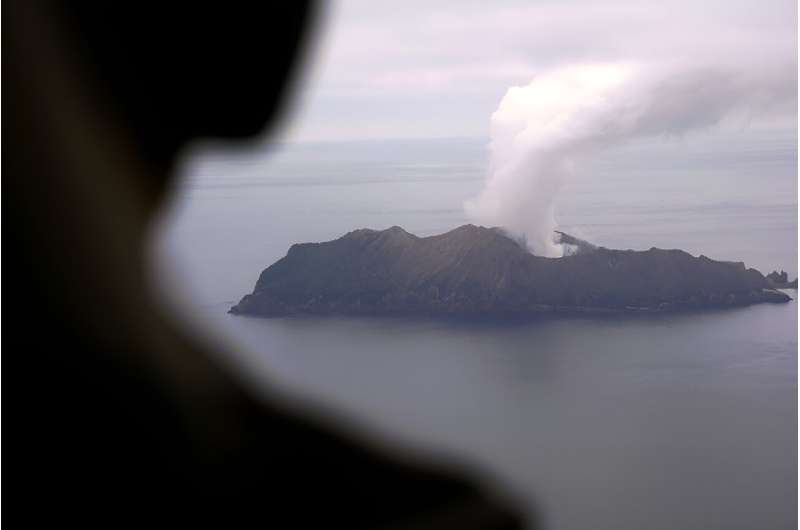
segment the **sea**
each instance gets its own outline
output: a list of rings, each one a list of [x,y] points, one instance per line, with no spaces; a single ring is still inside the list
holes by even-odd
[[[521,322],[485,322],[412,318],[256,318],[229,315],[228,308],[251,290],[261,271],[284,255],[292,243],[328,241],[361,227],[380,229],[398,225],[420,236],[438,234],[469,222],[462,203],[480,192],[489,168],[489,141],[482,138],[301,142],[255,142],[246,147],[205,145],[189,150],[181,162],[172,194],[152,232],[153,285],[185,327],[222,345],[249,381],[320,411],[336,426],[356,430],[365,438],[440,460],[457,462],[514,499],[523,511],[541,513],[545,528],[557,530],[714,530],[793,529],[797,527],[797,303],[664,315],[544,318]],[[583,158],[559,195],[556,214],[560,229],[599,245],[621,249],[675,248],[721,260],[740,261],[765,273],[778,269],[797,277],[797,129],[743,128],[639,140]]]

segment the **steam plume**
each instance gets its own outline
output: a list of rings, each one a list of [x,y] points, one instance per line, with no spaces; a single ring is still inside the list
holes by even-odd
[[[768,111],[792,101],[796,90],[793,68],[763,68],[757,76],[722,68],[676,68],[645,66],[634,62],[569,66],[541,73],[527,86],[510,88],[491,118],[491,166],[484,189],[477,197],[465,204],[468,215],[482,224],[501,226],[518,236],[524,236],[531,251],[541,256],[558,257],[563,254],[562,246],[553,241],[553,232],[557,225],[554,207],[556,197],[566,177],[586,154],[638,137],[680,134],[691,130],[714,125],[731,113],[742,112],[749,115]]]

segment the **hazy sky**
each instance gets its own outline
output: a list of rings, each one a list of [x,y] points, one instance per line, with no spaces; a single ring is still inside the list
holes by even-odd
[[[730,64],[757,75],[766,66],[787,69],[787,78],[796,78],[797,44],[797,12],[795,0],[613,1],[580,0],[568,1],[392,1],[349,0],[329,6],[303,77],[302,89],[284,131],[289,140],[320,140],[414,137],[488,136],[490,117],[510,86],[527,85],[538,72],[567,64],[618,61],[673,63]],[[797,112],[791,107],[781,116],[769,118],[794,126]],[[786,88],[796,95],[796,82]]]

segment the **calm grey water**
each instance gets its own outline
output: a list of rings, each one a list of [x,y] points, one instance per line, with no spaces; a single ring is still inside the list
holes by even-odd
[[[283,256],[293,242],[329,240],[355,228],[401,226],[420,235],[436,234],[466,222],[461,203],[479,191],[488,161],[484,140],[420,140],[295,145],[236,154],[209,152],[186,161],[183,182],[156,233],[157,274],[162,288],[193,321],[226,337],[249,370],[265,382],[336,409],[378,437],[448,452],[471,462],[510,487],[524,505],[543,505],[549,529],[789,529],[797,526],[797,307],[795,303],[691,314],[642,317],[543,319],[534,322],[480,324],[408,319],[302,318],[267,320],[226,315],[229,305],[251,289],[261,269]],[[623,248],[681,248],[718,259],[741,260],[765,273],[777,267],[797,275],[797,202],[796,131],[745,131],[641,142],[605,154],[586,164],[566,186],[558,209],[562,227],[603,246]]]

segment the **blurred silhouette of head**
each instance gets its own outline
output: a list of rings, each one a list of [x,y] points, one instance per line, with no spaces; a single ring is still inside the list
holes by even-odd
[[[452,470],[393,456],[354,439],[332,419],[296,409],[268,388],[255,389],[236,373],[228,355],[178,327],[151,285],[147,251],[148,228],[171,177],[173,165],[181,149],[196,138],[244,139],[261,132],[275,120],[288,95],[293,70],[309,31],[309,2],[231,4],[130,2],[101,3],[34,0],[7,3],[3,31],[6,108],[6,247],[13,247],[13,261],[7,261],[5,297],[14,299],[13,335],[4,339],[15,376],[26,388],[14,394],[22,404],[12,451],[26,469],[14,475],[16,495],[36,504],[27,522],[81,521],[81,527],[107,527],[122,518],[164,522],[163,510],[185,526],[218,518],[228,528],[253,518],[268,524],[284,518],[294,522],[284,527],[325,527],[344,522],[348,528],[382,527],[392,521],[409,521],[426,528],[517,528],[521,524],[515,510]]]
[[[162,162],[166,162],[187,142],[195,138],[242,139],[262,132],[266,124],[272,123],[285,102],[294,67],[312,30],[313,7],[309,1],[285,3],[246,2],[221,5],[211,2],[186,4],[179,2],[64,2],[58,5],[65,20],[72,27],[82,54],[90,64],[91,71],[99,73],[105,90],[112,95],[122,119],[135,129],[146,150]]]

